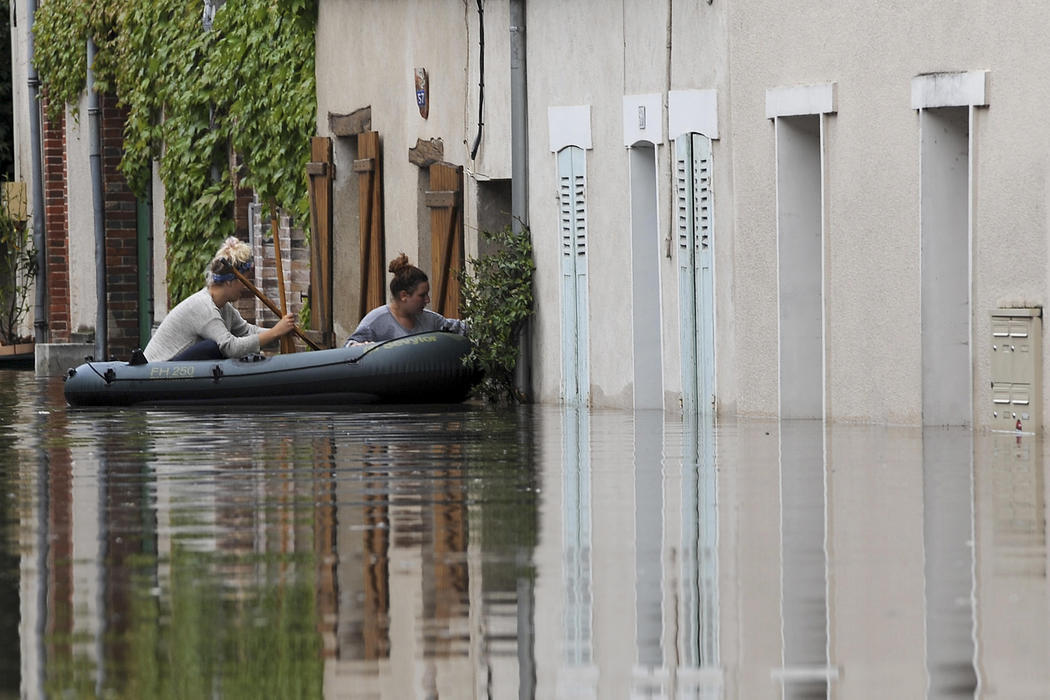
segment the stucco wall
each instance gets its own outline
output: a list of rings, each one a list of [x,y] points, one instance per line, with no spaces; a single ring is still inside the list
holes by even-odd
[[[581,2],[557,6],[526,4],[530,159],[529,209],[537,266],[535,339],[541,364],[533,368],[534,387],[542,401],[558,400],[561,389],[560,277],[561,273],[557,166],[548,135],[547,111],[549,107],[585,105],[590,107],[591,149],[586,152],[587,186],[588,276],[591,399],[594,405],[630,405],[632,364],[630,316],[631,301],[630,230],[627,155],[623,145],[622,97],[624,93],[623,16],[620,12],[601,11],[601,2]],[[634,84],[649,82],[638,76]]]
[[[628,215],[619,101],[626,94],[674,89],[717,88],[721,135],[714,145],[718,401],[721,412],[775,416],[779,406],[777,189],[774,121],[764,113],[767,89],[835,83],[837,108],[823,119],[823,293],[825,414],[832,419],[914,424],[922,421],[921,294],[919,118],[910,101],[911,79],[933,71],[990,71],[988,106],[974,108],[970,156],[972,163],[972,343],[975,425],[987,425],[989,310],[1006,303],[1043,304],[1046,292],[1046,141],[1040,118],[1048,103],[1040,77],[1050,54],[1042,49],[1036,28],[1045,24],[1045,11],[1030,5],[1007,13],[987,2],[960,18],[952,8],[934,5],[871,6],[861,2],[803,7],[761,2],[676,5],[669,21],[666,5],[624,1],[611,10],[607,3],[529,3],[530,215],[537,246],[539,309],[535,379],[542,399],[557,399],[560,383],[559,269],[556,260],[556,172],[542,116],[551,105],[590,105],[593,148],[587,152],[592,400],[596,405],[630,405],[630,349],[622,342],[630,333],[630,272],[624,256]],[[664,387],[676,388],[675,312],[668,275],[663,278]],[[662,203],[671,193],[666,144],[658,148]],[[993,24],[1018,28],[1007,43],[987,28]],[[673,39],[668,80],[664,36],[669,23]]]
[[[477,134],[480,55],[477,6],[473,3],[432,3],[404,0],[383,2],[320,2],[317,41],[318,134],[330,135],[329,116],[371,107],[371,128],[379,132],[382,143],[386,261],[402,251],[429,273],[427,219],[420,205],[426,179],[407,157],[418,140],[442,139],[445,161],[464,167],[464,230],[468,258],[477,250],[475,181],[510,178],[509,22],[506,2],[485,2],[484,125],[475,161],[469,155]],[[359,262],[356,197],[350,166],[356,150],[351,137],[336,137],[334,149],[336,161],[334,249],[337,299],[353,296]],[[426,68],[429,78],[429,114],[424,120],[415,102],[414,68]],[[335,326],[348,333],[358,321],[356,304],[334,303]]]
[[[771,181],[772,123],[761,118],[762,91],[771,87],[834,82],[838,92],[837,113],[827,118],[825,138],[825,319],[827,414],[838,419],[914,423],[922,419],[920,331],[919,120],[909,101],[911,78],[931,71],[990,71],[989,107],[974,110],[971,137],[972,184],[972,317],[976,424],[984,424],[988,370],[989,310],[1009,300],[1043,304],[1046,286],[1046,135],[1039,125],[1047,106],[1046,88],[1039,79],[1049,58],[1034,27],[1045,24],[1046,12],[1031,5],[1005,14],[991,2],[968,8],[965,19],[939,4],[880,6],[857,2],[801,7],[768,2],[734,3],[730,9],[731,38],[731,117],[736,184],[734,219],[738,249],[747,253],[736,258],[738,277],[747,277],[755,287],[737,294],[737,348],[744,349],[735,372],[742,383],[739,408],[746,413],[775,409],[776,332],[775,183]],[[993,25],[1016,27],[1005,33],[987,31]]]

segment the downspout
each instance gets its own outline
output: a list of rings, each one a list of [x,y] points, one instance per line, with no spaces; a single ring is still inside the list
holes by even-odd
[[[525,26],[525,0],[510,0],[509,12],[510,18],[510,61],[512,176],[511,182],[512,232],[519,233],[528,226],[528,141]],[[515,387],[528,401],[532,401],[531,372],[531,321],[527,321],[519,338],[519,357],[515,372]]]
[[[30,136],[31,142],[31,175],[33,191],[32,220],[34,246],[36,251],[37,273],[35,284],[34,309],[34,338],[36,343],[43,344],[48,341],[48,325],[46,313],[47,297],[47,266],[44,203],[44,187],[42,169],[41,107],[39,97],[39,78],[34,62],[34,24],[37,5],[36,0],[27,0],[26,11],[28,18],[27,47],[27,82],[29,93]]]
[[[106,256],[100,134],[100,116],[99,97],[94,84],[93,64],[96,52],[94,39],[89,39],[87,46],[87,81],[88,105],[88,122],[95,250],[96,303],[95,356],[98,360],[107,360],[107,338],[108,334],[107,309]]]

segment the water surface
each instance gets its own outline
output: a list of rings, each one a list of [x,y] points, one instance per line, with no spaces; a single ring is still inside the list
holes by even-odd
[[[59,380],[35,380],[30,372],[0,372],[0,697],[233,698],[872,698],[1046,697],[1050,691],[1044,441],[1032,436],[793,422],[732,421],[718,424],[657,412],[592,411],[535,406],[501,412],[480,406],[368,408],[323,411],[67,409]]]

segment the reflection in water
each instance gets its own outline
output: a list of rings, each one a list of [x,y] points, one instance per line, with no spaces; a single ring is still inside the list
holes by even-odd
[[[780,674],[784,698],[825,698],[829,696],[829,682],[836,674],[829,668],[826,521],[826,482],[824,426],[822,421],[795,420],[780,422],[781,553],[783,668]]]
[[[976,664],[974,601],[975,593],[974,569],[975,561],[973,514],[973,443],[970,431],[950,428],[924,428],[923,433],[923,476],[926,630],[926,662],[928,677],[927,698],[977,697],[979,685]]]
[[[1035,438],[792,421],[712,423],[702,417],[534,406],[501,413],[476,407],[241,413],[139,410],[66,410],[60,386],[21,375],[0,378],[0,697],[65,697],[590,698],[974,697],[993,687],[1001,698],[1050,696],[1045,472],[1042,442]]]
[[[974,473],[976,566],[975,644],[977,648],[981,687],[995,687],[999,697],[1032,698],[1046,696],[1050,683],[1050,645],[1047,634],[1050,605],[1047,581],[1046,490],[1043,454],[1045,441],[1040,436],[1004,434],[980,435],[975,451],[977,468]]]
[[[559,677],[559,695],[570,693],[575,697],[596,697],[596,675],[592,660],[592,610],[591,565],[592,538],[591,527],[591,474],[589,417],[586,411],[577,407],[566,407],[563,419],[563,492],[562,496],[563,514],[562,548],[564,560],[564,639],[565,673]]]
[[[635,610],[636,635],[638,650],[636,663],[641,673],[648,674],[663,667],[662,635],[663,573],[662,554],[664,506],[662,502],[664,485],[662,456],[664,436],[662,411],[637,411],[635,415],[634,448],[635,535],[637,543],[635,549],[635,569],[637,576]]]
[[[19,527],[19,509],[16,497],[19,493],[19,480],[14,455],[17,448],[17,436],[11,426],[19,408],[19,385],[14,382],[5,382],[0,375],[0,697],[18,697],[23,660],[17,632],[19,625],[19,539],[16,535]]]
[[[710,700],[723,697],[724,691],[719,645],[719,577],[718,554],[719,541],[718,474],[715,458],[715,435],[712,415],[706,413],[687,417],[682,429],[681,552],[681,589],[678,616],[680,667],[678,671],[677,696]]]

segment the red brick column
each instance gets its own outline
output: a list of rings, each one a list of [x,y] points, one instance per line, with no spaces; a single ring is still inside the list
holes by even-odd
[[[119,168],[123,152],[123,136],[128,110],[117,106],[114,95],[100,95],[101,117],[100,121],[102,157],[102,172],[105,228],[108,342],[109,355],[118,359],[127,359],[135,348],[140,347],[138,321],[138,279],[136,198]]]
[[[68,263],[68,196],[67,181],[65,119],[64,114],[55,120],[48,119],[46,97],[43,101],[42,133],[43,147],[43,188],[45,215],[45,233],[46,260],[45,280],[47,295],[46,318],[48,326],[49,342],[58,343],[69,342],[71,333],[69,268]]]

